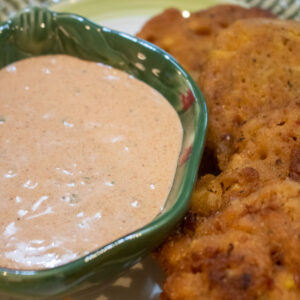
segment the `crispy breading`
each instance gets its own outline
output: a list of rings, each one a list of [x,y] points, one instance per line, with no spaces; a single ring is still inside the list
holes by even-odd
[[[214,44],[214,40],[217,33],[227,27],[234,22],[239,19],[258,17],[274,17],[271,13],[257,8],[247,9],[233,5],[220,5],[208,9],[192,13],[189,18],[184,18],[180,10],[172,8],[166,10],[161,14],[149,20],[137,35],[138,36],[151,42],[157,45],[173,55],[196,80],[201,72],[202,65]]]
[[[278,179],[243,198],[231,200],[223,211],[209,217],[198,217],[196,228],[193,232],[177,237],[176,236],[162,247],[159,258],[168,276],[164,286],[163,299],[172,300],[217,299],[279,299],[298,299],[300,292],[300,204],[300,183],[287,178],[286,180]]]
[[[259,114],[240,127],[239,138],[235,151],[225,170],[217,176],[207,175],[200,179],[193,194],[191,209],[178,229],[160,249],[157,256],[168,276],[164,289],[164,299],[172,300],[209,299],[255,299],[259,298],[276,299],[280,295],[285,299],[296,299],[300,294],[300,209],[300,182],[299,178],[300,164],[300,105],[295,102],[285,108]]]
[[[208,147],[216,150],[220,168],[225,168],[235,148],[238,130],[246,121],[260,112],[283,107],[289,103],[300,99],[300,23],[295,21],[288,21],[264,19],[250,19],[237,21],[226,30],[221,31],[216,40],[214,49],[210,52],[210,56],[202,72],[198,83],[204,94],[208,107],[209,119],[207,139]]]
[[[228,202],[234,198],[244,197],[258,188],[261,183],[259,172],[254,168],[247,166],[246,167],[240,166],[234,169],[227,169],[218,176],[213,176],[209,174],[204,176],[197,182],[195,190],[192,196],[191,207],[192,211],[202,216],[208,216],[223,208]]]
[[[198,84],[202,90],[208,106],[209,119],[206,154],[215,151],[222,172],[218,175],[205,174],[197,184],[192,197],[191,208],[178,228],[158,250],[156,255],[167,275],[161,299],[168,300],[228,299],[300,299],[300,109],[300,22],[263,19],[237,20],[242,18],[235,17],[230,20],[220,12],[211,20],[209,14],[213,9],[209,9],[202,15],[194,14],[185,20],[177,10],[169,10],[149,22],[141,32],[141,36],[164,48],[176,57],[196,79],[200,75]],[[226,18],[226,25],[222,25],[222,18]],[[212,25],[217,18],[216,27]]]
[[[225,170],[219,176],[207,175],[203,176],[197,184],[192,197],[192,210],[201,215],[208,215],[219,210],[229,201],[235,198],[244,197],[269,182],[279,179],[286,179],[287,177],[300,182],[300,102],[298,103],[292,103],[284,108],[261,113],[251,119],[243,125],[241,127],[237,135],[237,139],[234,152]]]
[[[250,166],[258,170],[260,174],[260,180],[264,183],[266,179],[274,178],[279,178],[283,179],[289,177],[300,182],[300,150],[300,101],[296,101],[283,108],[261,113],[244,124],[237,133],[234,153],[230,159],[227,169],[234,169],[240,166]]]

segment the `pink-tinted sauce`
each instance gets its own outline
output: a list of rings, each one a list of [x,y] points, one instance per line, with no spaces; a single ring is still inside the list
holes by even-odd
[[[169,193],[173,180],[182,141],[182,129],[180,121],[174,109],[157,91],[125,73],[107,66],[61,55],[27,59],[6,67],[0,71],[0,229],[0,266],[17,269],[40,269],[54,267],[76,259],[104,245],[149,223],[160,211]]]

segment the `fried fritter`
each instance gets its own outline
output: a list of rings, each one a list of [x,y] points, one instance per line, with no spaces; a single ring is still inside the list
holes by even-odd
[[[197,81],[202,65],[214,44],[214,40],[217,33],[227,27],[238,19],[265,17],[274,17],[271,13],[257,8],[247,9],[233,5],[220,5],[208,9],[192,13],[189,18],[185,18],[179,10],[173,8],[165,10],[163,13],[149,20],[144,26],[137,36],[147,40],[159,46],[174,56]]]
[[[232,156],[228,165],[227,169],[234,169],[240,166],[250,166],[258,170],[260,174],[260,181],[264,182],[269,179],[284,179],[287,177],[300,182],[300,168],[300,160],[298,163],[297,155],[300,159],[300,132],[300,99],[291,102],[291,104],[283,108],[261,113],[258,116],[251,119],[242,126],[238,132],[233,156]]]
[[[300,99],[300,22],[264,19],[249,19],[237,21],[227,29],[220,32],[216,40],[214,49],[212,50],[198,82],[203,92],[207,103],[209,118],[207,140],[207,144],[210,149],[215,149],[219,162],[220,168],[224,170],[236,146],[237,134],[241,125],[260,112],[267,112],[272,109],[285,107],[288,103]]]
[[[221,299],[280,299],[299,299],[300,291],[300,203],[300,183],[289,179],[284,180],[278,179],[271,184],[267,185],[243,198],[231,200],[224,210],[207,218],[199,217],[197,221],[196,229],[188,234],[175,237],[163,246],[160,252],[159,258],[168,276],[164,286],[163,299],[172,300]]]
[[[206,175],[198,182],[192,198],[191,209],[178,230],[159,250],[158,257],[168,276],[164,289],[164,299],[172,300],[209,299],[276,299],[280,295],[285,299],[299,298],[300,294],[300,139],[300,104],[296,101],[285,108],[259,114],[241,126],[235,154],[231,158],[225,170],[218,176]]]
[[[232,156],[225,170],[219,176],[207,175],[203,176],[197,184],[192,197],[192,209],[200,215],[208,215],[219,210],[229,201],[233,199],[244,197],[269,182],[279,179],[286,179],[287,177],[300,182],[300,101],[295,103],[292,103],[285,108],[261,113],[251,119],[243,125],[241,127],[237,135],[237,139],[235,147],[235,152]]]
[[[203,176],[199,182],[197,182],[196,188],[192,196],[191,206],[192,212],[194,212],[201,216],[208,216],[222,209],[229,201],[247,196],[261,185],[260,176],[259,172],[255,169],[249,166],[244,167],[240,166],[234,169],[227,169],[218,176],[207,175]]]
[[[212,17],[218,22],[214,28],[208,9],[203,16],[194,14],[185,20],[177,10],[169,10],[146,24],[140,35],[164,48],[176,57],[198,81],[208,105],[209,121],[207,140],[208,151],[215,149],[221,171],[219,175],[204,175],[197,184],[193,194],[191,208],[176,231],[157,252],[157,256],[167,275],[162,300],[234,299],[300,299],[300,122],[300,22],[263,19],[239,20],[232,18],[222,27],[222,19],[229,16]]]

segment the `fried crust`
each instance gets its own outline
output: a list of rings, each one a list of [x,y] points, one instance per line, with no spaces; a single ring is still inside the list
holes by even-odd
[[[216,40],[214,49],[212,50],[198,82],[204,94],[208,108],[209,118],[207,139],[208,147],[216,150],[220,168],[224,170],[230,158],[236,147],[237,135],[241,126],[254,116],[261,112],[267,112],[273,109],[281,108],[300,99],[300,23],[293,21],[270,20],[264,19],[239,20],[227,29],[220,32]]]
[[[211,21],[209,14],[204,17],[193,13],[186,21],[177,10],[169,10],[146,24],[140,35],[168,51],[180,61],[195,78],[199,77],[198,84],[203,91],[207,102],[209,115],[208,136],[208,151],[215,148],[221,171],[219,175],[204,175],[197,184],[193,194],[191,208],[178,228],[158,250],[156,255],[167,275],[161,300],[225,299],[299,299],[300,289],[300,121],[300,23],[265,19],[237,20],[242,18],[231,19],[222,27],[222,13],[214,29]],[[194,19],[196,25],[190,25]],[[198,29],[198,38],[194,35]],[[177,32],[184,32],[183,37]]]
[[[250,166],[258,170],[260,174],[260,179],[263,184],[270,179],[284,179],[288,177],[296,181],[300,181],[300,101],[293,101],[287,107],[266,112],[261,113],[257,116],[249,120],[241,127],[236,136],[236,142],[233,155],[230,159],[227,169],[234,169],[240,166]]]
[[[159,258],[168,276],[164,288],[164,299],[172,300],[211,299],[278,299],[279,295],[281,299],[297,299],[300,293],[299,284],[300,257],[298,254],[300,250],[300,183],[287,178],[286,180],[277,180],[263,187],[243,198],[231,200],[222,211],[209,217],[198,217],[196,229],[192,234],[174,238],[162,247]]]
[[[283,109],[273,110],[267,114],[262,113],[251,119],[241,127],[236,152],[232,157],[225,170],[219,176],[205,175],[197,184],[192,199],[191,209],[178,229],[159,250],[157,256],[168,276],[164,288],[164,299],[172,300],[209,299],[255,299],[259,298],[276,299],[281,295],[285,300],[299,297],[300,289],[300,258],[298,254],[300,250],[300,182],[299,178],[300,146],[300,104],[294,103]]]
[[[257,18],[262,17],[267,18],[274,17],[271,13],[257,8],[247,9],[233,5],[220,5],[207,9],[192,13],[189,18],[184,18],[180,10],[172,8],[166,10],[159,15],[149,20],[143,27],[137,36],[155,44],[162,48],[174,56],[194,78],[196,81],[209,52],[214,44],[215,36],[222,30],[237,20],[248,18]]]
[[[217,176],[214,176],[209,174],[204,176],[197,182],[195,190],[192,196],[192,210],[202,216],[208,216],[223,208],[226,203],[235,199],[243,198],[254,191],[275,180],[289,178],[292,180],[300,182],[300,103],[292,103],[285,108],[271,111],[267,113],[262,113],[251,119],[242,126],[237,135],[237,141],[235,151],[230,160],[225,170]]]

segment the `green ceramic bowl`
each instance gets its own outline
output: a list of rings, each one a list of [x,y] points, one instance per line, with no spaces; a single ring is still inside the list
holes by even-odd
[[[0,295],[7,295],[19,299],[44,299],[64,295],[70,295],[77,291],[104,284],[137,262],[161,243],[183,216],[188,206],[190,195],[192,191],[204,145],[207,119],[207,113],[204,100],[199,90],[191,78],[172,57],[162,50],[147,42],[125,34],[95,24],[79,16],[61,13],[56,13],[40,8],[36,8],[25,11],[6,23],[0,24],[0,67],[27,57],[48,54],[66,54],[75,56],[85,59],[104,63],[126,71],[159,91],[172,105],[178,113],[184,129],[183,143],[173,185],[163,210],[151,223],[136,231],[105,246],[77,260],[61,266],[50,269],[35,271],[25,271],[0,268]]]

